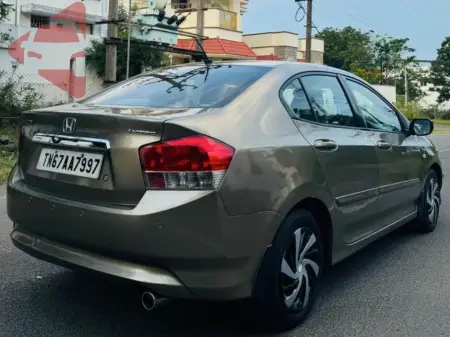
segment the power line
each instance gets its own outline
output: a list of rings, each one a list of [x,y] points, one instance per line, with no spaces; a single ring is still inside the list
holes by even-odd
[[[318,32],[316,33],[321,34],[321,32],[318,28],[313,22],[312,24],[312,28],[313,28]]]
[[[368,28],[376,33],[376,30],[368,24],[364,18],[360,15],[358,16],[352,13],[347,11],[341,7],[334,3],[330,1],[322,2],[324,1],[320,0],[321,3],[328,5],[326,6],[331,6],[356,20],[357,21],[361,23]],[[315,0],[318,1],[320,1],[319,0]]]
[[[295,20],[298,22],[304,21],[302,20],[304,19],[306,15],[306,11],[304,7],[303,6],[299,0],[297,3],[299,7],[297,10],[296,14],[295,15]],[[298,14],[301,12],[299,11],[303,11],[303,15],[301,19],[299,21],[298,17]]]

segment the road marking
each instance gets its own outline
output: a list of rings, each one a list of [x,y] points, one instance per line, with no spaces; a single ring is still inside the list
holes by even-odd
[[[448,148],[446,149],[437,151],[440,152],[445,152],[450,151],[450,148]]]

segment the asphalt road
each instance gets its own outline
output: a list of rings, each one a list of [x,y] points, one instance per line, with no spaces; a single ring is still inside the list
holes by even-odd
[[[7,217],[5,207],[5,187],[0,185],[0,336],[43,336],[47,337],[92,336],[178,336],[213,337],[250,335],[247,325],[237,318],[239,310],[235,305],[170,302],[151,313],[144,312],[140,305],[140,290],[132,285],[77,276],[71,272],[31,258],[13,247],[9,239],[11,224]],[[449,201],[450,187],[446,184],[443,191],[443,202],[439,227],[431,235],[419,235],[406,229],[400,229],[331,269],[328,273],[324,288],[313,313],[304,325],[284,336],[358,337],[383,336],[394,337],[398,336],[419,337],[450,336],[450,227]],[[450,176],[450,135],[434,136],[434,142],[440,151],[446,175]]]

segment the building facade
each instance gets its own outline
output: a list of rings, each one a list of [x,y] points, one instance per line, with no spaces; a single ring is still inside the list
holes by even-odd
[[[210,39],[203,41],[203,46],[208,55],[215,60],[256,59],[256,54],[247,45],[243,40],[242,29],[242,15],[246,12],[247,8],[248,0],[205,0],[205,4],[207,9],[204,13],[204,35]],[[195,34],[197,27],[197,13],[194,11],[188,15],[186,20],[180,27],[183,31]],[[197,8],[198,4],[197,0],[172,0],[172,6],[175,10],[180,9]],[[196,49],[196,43],[192,39],[180,35],[178,42],[177,47],[188,49]],[[176,62],[186,62],[188,59],[173,55]]]
[[[204,35],[210,39],[203,42],[205,50],[211,58],[222,60],[245,59],[256,59],[296,61],[305,61],[306,40],[299,38],[298,34],[290,32],[266,32],[255,34],[243,34],[242,27],[242,21],[246,12],[249,0],[205,0],[207,9],[204,13]],[[312,39],[312,63],[323,64],[324,42],[318,39]],[[197,20],[197,13],[192,11],[181,28],[185,31],[196,34]],[[198,8],[197,0],[172,0],[172,8],[181,9]],[[193,41],[180,35],[177,47],[194,49],[196,45]],[[174,58],[179,60],[179,56],[174,55]]]
[[[67,100],[69,95],[67,91],[70,86],[70,68],[74,72],[76,77],[86,77],[87,85],[86,95],[101,89],[101,80],[87,70],[85,64],[84,50],[93,39],[98,39],[106,35],[106,25],[94,25],[99,21],[107,18],[108,8],[108,0],[86,0],[82,2],[77,2],[70,0],[5,0],[5,2],[13,6],[13,10],[5,22],[0,24],[0,32],[4,36],[8,36],[0,44],[0,70],[5,72],[3,79],[9,74],[20,76],[23,82],[32,86],[43,95],[43,99],[49,103],[55,103]],[[53,75],[43,75],[52,73]]]
[[[131,8],[139,9],[143,9],[148,8],[148,0],[131,0]],[[120,0],[119,5],[123,6],[123,8],[127,11],[129,10],[130,2],[130,0]]]
[[[267,32],[252,34],[243,34],[243,41],[254,51],[257,56],[257,59],[295,61],[305,62],[306,39],[298,37],[298,34],[292,32],[283,31],[279,32]],[[317,64],[323,64],[324,48],[324,41],[322,40],[313,38],[311,45],[312,49],[311,54],[311,62]]]

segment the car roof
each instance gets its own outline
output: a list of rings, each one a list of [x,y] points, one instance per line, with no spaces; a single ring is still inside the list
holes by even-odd
[[[351,73],[340,69],[323,65],[303,62],[283,61],[261,60],[238,60],[234,61],[214,61],[213,64],[229,65],[252,66],[256,66],[276,68],[280,67],[289,68],[292,76],[298,73],[315,71],[320,72],[328,72],[342,75],[347,76],[363,81],[362,79]],[[201,62],[197,62],[195,63],[189,63],[185,64],[177,65],[177,67],[203,65],[205,64]]]

